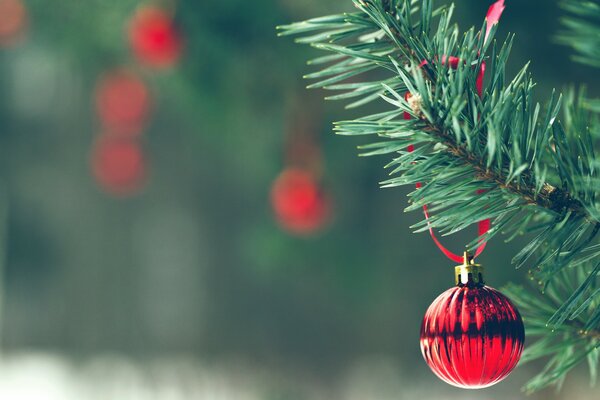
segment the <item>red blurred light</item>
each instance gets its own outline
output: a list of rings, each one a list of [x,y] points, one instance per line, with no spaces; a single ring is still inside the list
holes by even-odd
[[[179,60],[182,49],[182,38],[174,25],[171,17],[162,9],[150,6],[145,6],[138,9],[138,10],[130,22],[128,32],[130,45],[135,56],[141,63],[151,67],[160,68],[164,68],[172,66]]]
[[[116,196],[127,196],[132,195],[139,191],[143,185],[146,174],[146,166],[143,153],[137,141],[130,138],[112,134],[103,134],[95,141],[91,157],[91,165],[93,174],[98,184],[107,192]]]
[[[111,71],[100,79],[96,88],[96,111],[104,127],[111,132],[128,135],[136,135],[140,133],[146,120],[150,110],[150,95],[145,83],[135,73],[122,69]]]
[[[271,193],[271,202],[276,217],[281,226],[288,231],[297,234],[309,234],[321,228],[329,220],[331,210],[329,197],[323,192],[311,173],[297,168],[288,168],[282,172],[274,182]]]
[[[28,18],[27,11],[21,0],[0,0],[0,46],[7,47],[14,45],[21,39],[27,26]]]

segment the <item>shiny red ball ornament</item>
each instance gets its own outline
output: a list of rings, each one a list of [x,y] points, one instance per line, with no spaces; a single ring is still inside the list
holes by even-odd
[[[324,192],[311,172],[298,168],[287,168],[276,178],[271,191],[271,202],[276,218],[283,229],[295,234],[310,234],[322,228],[330,218],[331,202],[329,196]]]
[[[172,17],[164,10],[160,8],[152,6],[143,6],[138,9],[130,22],[128,30],[129,41],[132,51],[139,62],[147,66],[157,68],[164,68],[173,66],[179,59],[181,55],[183,44],[182,38],[173,21]]]
[[[146,165],[143,152],[137,140],[130,138],[112,134],[102,134],[95,141],[91,156],[91,162],[92,172],[98,184],[103,190],[112,195],[120,197],[128,196],[136,194],[144,184],[146,173]]]
[[[441,294],[428,308],[421,327],[420,343],[423,356],[431,369],[440,379],[454,386],[467,389],[475,389],[488,387],[506,378],[519,361],[524,343],[524,326],[519,312],[509,299],[498,291],[484,284],[482,276],[482,266],[473,263],[469,255],[465,253],[465,264],[455,268],[457,285]]]
[[[138,75],[126,69],[117,69],[104,74],[97,83],[95,94],[95,103],[96,111],[104,129],[112,133],[126,135],[136,135],[140,134],[149,115],[151,104],[150,94],[146,85]]]

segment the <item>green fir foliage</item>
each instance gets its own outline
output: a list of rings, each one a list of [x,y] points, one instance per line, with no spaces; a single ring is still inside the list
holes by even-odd
[[[381,183],[386,188],[423,182],[423,187],[410,193],[409,211],[419,210],[427,203],[432,214],[429,223],[444,235],[455,233],[482,219],[492,218],[492,227],[487,236],[488,240],[500,233],[508,240],[524,235],[533,238],[513,259],[517,268],[526,267],[538,290],[529,291],[512,285],[509,292],[523,310],[529,338],[539,337],[539,341],[528,347],[524,360],[549,357],[545,370],[525,387],[528,392],[553,384],[561,385],[567,371],[586,359],[594,381],[597,374],[600,340],[600,277],[600,206],[596,195],[600,184],[600,163],[595,154],[599,127],[596,102],[587,100],[583,91],[568,90],[564,95],[554,93],[544,105],[533,101],[534,82],[526,64],[512,79],[507,77],[506,66],[514,37],[510,37],[500,44],[493,40],[496,26],[492,27],[489,39],[484,41],[485,24],[479,29],[471,28],[462,34],[451,20],[455,5],[435,7],[430,0],[353,0],[357,12],[323,17],[279,27],[280,35],[295,35],[297,42],[308,44],[327,53],[309,62],[317,69],[305,77],[312,80],[309,88],[322,88],[333,93],[327,99],[344,100],[350,109],[382,99],[385,103],[383,112],[336,123],[334,130],[340,135],[370,135],[377,138],[375,142],[361,147],[362,155],[390,155],[390,178]],[[600,65],[598,33],[591,40],[576,46],[580,60],[592,65]],[[598,15],[595,3],[566,1],[565,7],[580,17],[582,13],[574,5],[583,4]],[[482,97],[477,94],[476,79],[484,61],[486,74]],[[600,30],[596,20],[569,35],[583,35]],[[449,68],[444,56],[460,58],[456,69]],[[428,222],[424,220],[413,227],[416,232],[428,230]],[[578,25],[577,19],[567,19],[571,27]],[[404,98],[407,92],[412,94],[411,102]],[[475,240],[468,246],[472,249],[478,245]],[[404,120],[404,112],[412,116]]]
[[[562,18],[562,23],[565,29],[559,34],[558,38],[559,42],[571,47],[576,51],[576,55],[572,58],[576,61],[595,67],[600,68],[600,0],[594,0],[583,1],[577,0],[563,0],[561,4],[562,8],[567,12],[566,16]]]

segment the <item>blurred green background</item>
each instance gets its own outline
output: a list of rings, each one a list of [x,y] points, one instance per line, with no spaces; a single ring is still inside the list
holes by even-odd
[[[379,190],[378,183],[386,178],[385,158],[358,158],[356,147],[365,140],[333,136],[330,122],[362,115],[369,110],[343,110],[343,104],[322,101],[323,92],[307,91],[301,76],[311,71],[304,61],[320,53],[276,36],[275,26],[315,16],[352,10],[350,0],[182,0],[155,3],[175,12],[175,21],[185,40],[184,54],[175,67],[157,72],[138,67],[127,44],[125,27],[138,6],[150,2],[131,0],[24,0],[29,22],[23,40],[0,51],[0,193],[3,248],[1,338],[5,369],[21,370],[32,388],[41,376],[53,376],[72,390],[71,379],[99,389],[90,391],[100,398],[179,398],[162,395],[160,382],[170,382],[174,394],[188,387],[185,398],[217,399],[334,399],[463,398],[522,398],[518,389],[539,365],[518,368],[508,380],[487,391],[464,393],[437,380],[422,361],[418,344],[421,317],[433,298],[453,284],[452,264],[434,246],[427,234],[413,235],[409,226],[421,219],[421,213],[404,214],[408,189]],[[94,110],[94,88],[101,73],[122,65],[138,70],[150,89],[154,104],[149,122],[140,139],[149,167],[147,184],[134,196],[115,198],[98,187],[90,170],[90,153],[95,137],[102,129]],[[508,1],[497,37],[516,32],[511,69],[513,73],[530,59],[540,101],[567,83],[586,83],[598,94],[598,73],[570,62],[568,50],[553,43],[561,12],[554,0]],[[323,157],[323,185],[333,198],[333,220],[313,235],[294,235],[280,228],[272,213],[269,197],[272,183],[285,166],[285,148],[293,134],[316,139]],[[520,245],[494,240],[480,259],[492,287],[525,279],[525,271],[515,271],[509,261]],[[582,368],[573,374],[562,393],[544,392],[531,398],[597,399]],[[463,28],[480,25],[490,2],[465,0],[458,2],[456,17]],[[132,388],[137,378],[147,391],[120,393],[108,381],[126,380]],[[475,230],[443,239],[456,252],[473,237]],[[13,398],[22,398],[23,386],[0,376],[0,392],[14,385]],[[93,373],[97,358],[104,375]],[[385,103],[375,103],[369,109],[383,109]]]

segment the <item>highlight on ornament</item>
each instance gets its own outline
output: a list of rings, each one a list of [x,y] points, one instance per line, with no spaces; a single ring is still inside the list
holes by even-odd
[[[27,9],[22,0],[0,0],[0,47],[11,47],[19,43],[23,38],[26,32],[28,24],[28,14]]]
[[[146,162],[139,141],[134,138],[126,137],[109,133],[104,133],[97,138],[94,143],[90,159],[92,171],[97,183],[105,192],[118,197],[122,197],[134,195],[143,187],[147,173]]]
[[[286,169],[276,178],[271,190],[271,204],[276,218],[280,226],[287,231],[294,234],[305,235],[315,233],[324,227],[329,221],[331,217],[331,199],[329,194],[325,192],[312,173],[304,169],[291,167]]]
[[[171,67],[177,63],[181,56],[183,48],[183,40],[181,35],[175,24],[171,15],[167,11],[155,6],[145,5],[138,8],[128,25],[128,38],[130,46],[135,57],[142,64],[154,68],[166,68]]]

